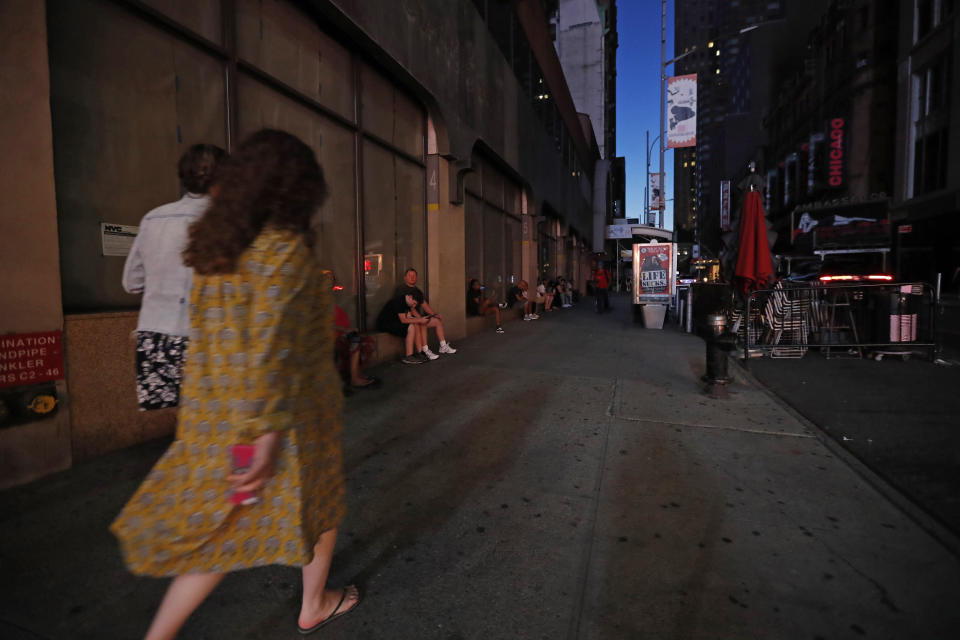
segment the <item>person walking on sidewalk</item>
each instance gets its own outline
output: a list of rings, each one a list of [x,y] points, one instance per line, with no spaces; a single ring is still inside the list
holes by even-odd
[[[594,281],[594,285],[596,297],[596,312],[600,313],[611,310],[608,294],[608,290],[611,278],[610,272],[603,263],[600,263],[596,272]]]
[[[128,293],[143,293],[136,333],[136,353],[137,397],[141,412],[178,406],[183,364],[189,333],[189,318],[188,307],[193,271],[183,263],[182,252],[186,244],[188,227],[203,214],[210,204],[208,193],[218,164],[226,154],[222,149],[213,145],[199,144],[190,147],[179,160],[178,173],[184,193],[180,200],[152,209],[141,221],[140,228],[125,262],[121,284]]]
[[[470,279],[468,286],[466,304],[466,310],[468,315],[477,316],[484,316],[494,312],[496,320],[496,333],[503,334],[504,332],[501,321],[501,310],[497,303],[491,298],[483,298],[483,291],[484,288],[478,280],[474,279]]]
[[[416,287],[418,276],[417,271],[412,268],[408,268],[404,276],[404,283],[397,288],[396,295],[401,296],[416,293],[420,301],[417,308],[419,315],[429,320],[425,323],[419,323],[417,328],[420,333],[421,352],[430,360],[435,360],[438,356],[428,347],[428,328],[435,329],[439,343],[439,354],[453,354],[457,351],[445,339],[442,316],[433,310],[420,289]]]
[[[326,589],[338,527],[345,516],[340,380],[333,363],[333,294],[330,273],[321,271],[314,257],[311,218],[327,195],[323,174],[312,150],[290,133],[263,129],[242,142],[217,175],[219,190],[207,211],[190,229],[184,260],[196,273],[190,301],[191,339],[176,438],[111,526],[129,569],[140,576],[174,577],[146,635],[147,640],[170,639],[229,571],[274,564],[302,566],[303,590],[298,629],[306,634],[355,609],[361,597],[356,587]],[[247,468],[230,470],[235,445],[253,445],[252,460]]]
[[[572,286],[564,277],[560,277],[557,289],[561,297],[562,308],[569,308],[573,306],[572,295]]]

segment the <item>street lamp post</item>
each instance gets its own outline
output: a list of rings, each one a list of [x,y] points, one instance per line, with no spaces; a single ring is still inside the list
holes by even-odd
[[[665,61],[666,45],[666,22],[667,4],[666,0],[662,0],[661,23],[661,46],[659,90],[660,96],[660,110],[659,163],[659,186],[661,193],[661,199],[665,201],[664,153],[665,131],[665,89],[666,77],[665,73],[666,67]],[[665,202],[657,202],[660,206],[659,213],[659,228],[663,229]],[[649,181],[649,174],[646,179]]]
[[[650,221],[650,200],[649,187],[650,183],[649,179],[650,173],[650,158],[653,145],[662,137],[659,135],[654,139],[653,143],[650,142],[648,129],[646,132],[646,168],[644,193],[645,193],[644,217],[643,224],[653,226]],[[661,183],[661,194],[663,194],[663,186]]]

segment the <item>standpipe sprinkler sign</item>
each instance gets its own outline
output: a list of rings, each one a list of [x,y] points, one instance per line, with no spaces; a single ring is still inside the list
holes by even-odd
[[[64,370],[61,331],[0,335],[0,388],[22,386],[64,378]]]

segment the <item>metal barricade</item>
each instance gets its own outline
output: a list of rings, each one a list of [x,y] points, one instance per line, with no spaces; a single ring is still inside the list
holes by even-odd
[[[773,358],[801,358],[811,349],[818,349],[828,358],[839,354],[863,358],[866,353],[879,360],[886,355],[908,356],[916,350],[929,350],[931,359],[935,357],[936,315],[935,311],[936,301],[932,287],[924,283],[862,283],[846,284],[822,283],[777,285],[771,289],[754,291],[748,298],[744,310],[735,312],[733,329],[740,338],[745,362],[753,354],[768,355]]]

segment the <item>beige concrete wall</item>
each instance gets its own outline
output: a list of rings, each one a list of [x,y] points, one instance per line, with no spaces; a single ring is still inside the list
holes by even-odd
[[[0,334],[60,330],[62,322],[59,252],[54,177],[46,30],[45,3],[35,0],[3,0],[0,4],[0,186],[0,270],[3,275],[3,285],[0,289]],[[70,466],[69,406],[63,384],[57,386],[61,404],[57,413],[45,420],[0,430],[0,488],[23,482]]]
[[[72,400],[70,415],[71,438],[74,461],[79,461],[171,433],[175,425],[175,414],[172,410],[141,412],[138,407],[135,384],[135,339],[133,335],[137,321],[136,311],[70,315],[66,317],[65,346],[68,374],[68,390]]]
[[[4,197],[0,200],[0,269],[8,286],[0,287],[0,332],[25,332],[60,329],[62,323],[56,209],[53,163],[44,3],[31,0],[6,0],[0,3],[0,108],[0,190]]]
[[[437,209],[428,211],[427,230],[429,289],[426,293],[434,309],[442,315],[445,333],[449,340],[457,340],[467,335],[465,302],[466,302],[464,275],[466,267],[465,246],[465,206],[450,203],[449,190],[449,172],[454,169],[448,160],[439,158],[439,203]],[[430,339],[433,344],[432,331]]]

